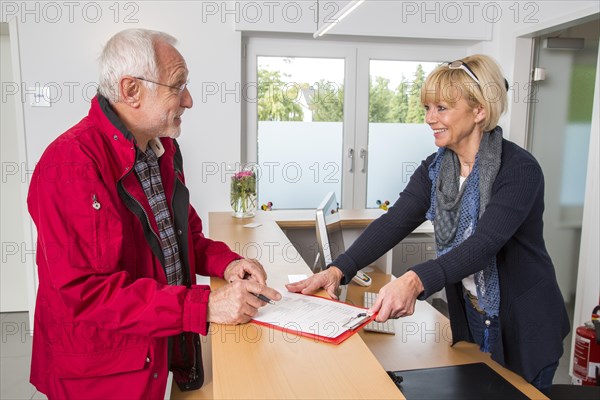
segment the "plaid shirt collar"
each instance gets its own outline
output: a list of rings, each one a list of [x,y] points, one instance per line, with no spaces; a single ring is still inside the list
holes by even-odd
[[[137,176],[145,193],[155,218],[159,231],[159,237],[165,262],[164,267],[169,285],[179,285],[183,284],[183,275],[177,239],[174,226],[167,202],[161,178],[157,155],[152,146],[148,145],[145,153],[140,152],[134,167]]]

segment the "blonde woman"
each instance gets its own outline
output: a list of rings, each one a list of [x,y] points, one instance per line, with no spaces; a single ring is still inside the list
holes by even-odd
[[[428,218],[434,224],[438,258],[414,266],[407,272],[381,289],[371,312],[378,312],[377,321],[413,314],[416,299],[423,300],[445,287],[447,294],[453,341],[470,341],[479,344],[482,351],[490,352],[493,359],[522,376],[543,392],[547,393],[563,351],[562,341],[570,329],[568,317],[556,279],[554,267],[545,247],[543,236],[544,180],[540,166],[531,154],[506,139],[497,123],[507,104],[507,83],[495,61],[485,55],[474,55],[463,59],[442,64],[427,77],[421,92],[421,100],[426,112],[425,122],[430,126],[438,151],[423,161],[394,205],[387,213],[372,223],[348,250],[337,258],[326,270],[304,281],[288,286],[289,291],[308,293],[323,287],[334,297],[339,283],[348,283],[358,270],[373,262],[403,239]]]

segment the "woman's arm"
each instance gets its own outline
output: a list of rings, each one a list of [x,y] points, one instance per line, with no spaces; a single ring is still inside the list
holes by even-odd
[[[544,184],[543,175],[540,167],[532,158],[513,157],[510,161],[503,160],[503,165],[493,186],[492,196],[483,215],[479,219],[476,230],[471,236],[454,249],[434,260],[429,260],[410,269],[420,277],[425,289],[419,298],[426,298],[437,291],[441,290],[445,285],[455,283],[468,276],[485,268],[511,238],[529,216],[535,203],[539,196],[543,196]]]
[[[411,177],[407,186],[393,206],[388,209],[387,213],[371,223],[347,251],[334,260],[331,264],[339,268],[344,274],[343,284],[348,283],[358,270],[368,265],[383,255],[416,229],[421,224],[425,221],[425,215],[430,205],[431,182],[428,175],[428,166],[433,158],[433,156],[422,162],[420,166]]]

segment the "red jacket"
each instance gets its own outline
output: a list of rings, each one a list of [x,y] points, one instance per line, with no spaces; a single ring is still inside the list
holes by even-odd
[[[240,257],[224,244],[203,237],[201,220],[189,202],[189,193],[184,184],[181,154],[175,139],[161,138],[165,151],[159,160],[163,185],[177,234],[182,264],[186,273],[184,286],[168,286],[162,263],[163,258],[155,219],[133,168],[138,149],[133,138],[113,111],[104,97],[93,99],[89,115],[55,140],[45,151],[35,169],[28,197],[28,208],[38,230],[37,259],[39,275],[30,381],[50,398],[101,398],[146,399],[163,398],[170,364],[182,388],[198,388],[203,379],[198,335],[181,332],[207,333],[207,308],[210,287],[195,285],[195,274],[222,277],[227,264]]]

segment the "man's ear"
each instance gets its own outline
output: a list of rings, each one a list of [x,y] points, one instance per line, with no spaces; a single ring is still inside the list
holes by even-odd
[[[125,76],[120,79],[119,84],[119,89],[120,95],[122,102],[127,104],[132,107],[136,108],[140,106],[141,92],[141,85],[138,79],[129,76]]]

